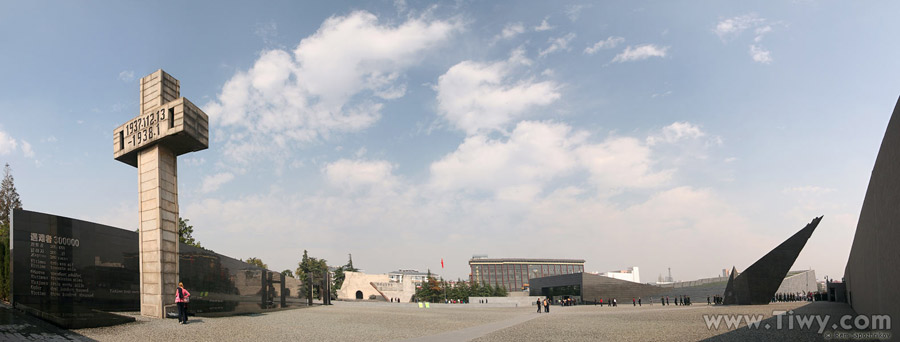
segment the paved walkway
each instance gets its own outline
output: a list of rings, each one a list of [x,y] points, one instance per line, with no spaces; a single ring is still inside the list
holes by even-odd
[[[542,316],[535,313],[521,314],[513,318],[501,321],[471,327],[458,330],[450,331],[438,334],[403,340],[407,342],[445,342],[468,341],[481,337],[490,333],[518,325]]]
[[[74,332],[59,328],[49,323],[13,309],[8,305],[0,302],[0,341],[95,341]]]

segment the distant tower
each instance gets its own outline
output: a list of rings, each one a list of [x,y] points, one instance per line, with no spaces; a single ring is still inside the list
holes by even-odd
[[[671,274],[671,269],[669,266],[668,271],[667,283],[668,282],[674,282],[673,278]]]

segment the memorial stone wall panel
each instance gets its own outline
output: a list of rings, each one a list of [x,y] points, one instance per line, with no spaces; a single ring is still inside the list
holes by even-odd
[[[137,232],[65,217],[17,209],[13,214],[11,254],[12,302],[18,308],[67,328],[101,326],[122,323],[121,317],[107,312],[140,310],[140,282]],[[179,249],[180,280],[192,294],[189,312],[201,316],[217,316],[266,311],[306,305],[300,299],[300,282],[294,278],[283,279],[282,275],[208,250],[181,243]],[[174,296],[175,288],[162,290],[164,294]],[[174,306],[166,311],[175,312]],[[282,280],[286,285],[282,293]]]

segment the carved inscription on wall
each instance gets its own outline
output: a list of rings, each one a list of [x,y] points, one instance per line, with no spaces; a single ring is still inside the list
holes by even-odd
[[[167,121],[167,108],[160,108],[156,112],[136,117],[124,125],[123,138],[124,147],[129,150],[136,147],[139,147],[157,139],[161,136],[162,131],[160,126],[162,121]]]
[[[29,237],[30,286],[29,291],[32,296],[69,297],[88,298],[94,297],[94,293],[85,286],[82,275],[75,266],[73,259],[73,253],[80,245],[80,240],[72,238],[32,232]]]

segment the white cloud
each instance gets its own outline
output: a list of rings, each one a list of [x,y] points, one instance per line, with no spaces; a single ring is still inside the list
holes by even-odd
[[[599,143],[589,143],[587,131],[574,131],[568,124],[524,121],[519,123],[507,139],[492,139],[482,135],[469,136],[456,150],[432,164],[430,185],[437,190],[481,191],[499,193],[512,189],[518,190],[530,189],[524,193],[532,195],[544,188],[549,181],[580,171],[587,172],[591,183],[601,189],[653,188],[661,185],[670,179],[674,169],[657,171],[652,156],[651,146],[634,137],[610,137]]]
[[[733,264],[747,265],[761,255],[754,251],[771,249],[771,241],[750,230],[747,220],[728,201],[711,190],[677,184],[659,164],[653,148],[642,143],[645,137],[612,136],[593,143],[589,134],[562,123],[544,122],[522,122],[505,138],[492,139],[481,135],[469,137],[453,152],[434,162],[426,179],[420,182],[397,179],[396,166],[385,160],[342,159],[324,165],[319,178],[303,181],[328,185],[320,190],[298,193],[275,188],[266,193],[223,200],[208,198],[185,204],[185,214],[191,218],[198,239],[221,254],[240,255],[242,250],[255,250],[275,269],[291,268],[298,260],[296,240],[317,240],[310,254],[330,260],[345,260],[348,249],[372,273],[385,272],[403,263],[424,269],[445,258],[448,274],[467,274],[465,262],[475,250],[502,255],[528,255],[534,244],[532,237],[540,234],[546,255],[585,258],[604,269],[603,256],[611,252],[642,266],[649,275],[662,270],[661,257],[676,268],[683,279],[703,277],[707,271],[722,268],[720,260],[711,260],[700,255],[668,253],[672,241],[680,241],[678,248],[703,249],[711,253],[728,253]],[[728,237],[742,241],[745,247],[735,252],[730,244],[708,244],[703,238],[682,241],[684,236],[721,236],[723,227],[728,227]],[[611,244],[597,251],[596,240],[583,238],[601,234],[607,241],[640,241],[644,249],[636,251],[631,246]],[[626,202],[610,199],[609,189],[638,188],[641,194]],[[371,241],[383,241],[387,235],[391,244],[404,247],[404,254],[384,253],[384,247]],[[250,234],[267,234],[278,239],[252,241],[233,238]],[[495,244],[501,237],[510,243]],[[403,255],[419,255],[414,261]],[[422,245],[421,241],[441,241]]]
[[[519,23],[511,23],[506,25],[499,36],[494,39],[508,39],[516,36],[520,34],[525,32],[525,28],[522,23],[518,22]]]
[[[206,176],[202,179],[202,183],[200,191],[202,193],[208,193],[213,192],[217,190],[223,185],[233,180],[235,177],[232,173],[228,172],[222,172],[210,176]]]
[[[702,137],[706,135],[699,127],[689,122],[675,122],[663,128],[659,135],[652,135],[647,138],[647,144],[652,146],[661,143],[674,143],[684,139],[694,139]]]
[[[670,179],[675,170],[671,169],[654,171],[654,162],[651,156],[652,151],[648,145],[642,144],[640,140],[630,137],[612,137],[601,143],[581,146],[575,151],[580,161],[590,172],[590,181],[600,189],[649,188],[660,186]]]
[[[545,19],[543,19],[540,25],[535,27],[534,26],[534,30],[539,32],[542,31],[552,30],[554,27],[549,25],[548,20],[546,17]]]
[[[13,152],[17,149],[18,144],[15,139],[14,139],[6,133],[4,131],[0,131],[0,155],[6,155]]]
[[[590,5],[573,4],[571,5],[567,5],[565,9],[565,12],[568,18],[573,22],[577,21],[579,17],[582,10],[586,8],[590,7]]]
[[[225,154],[235,161],[246,162],[260,155],[273,154],[273,149],[284,149],[293,145],[318,141],[339,133],[360,131],[369,127],[381,117],[382,101],[398,98],[405,94],[406,87],[402,80],[403,72],[423,59],[423,52],[447,40],[450,35],[461,26],[456,20],[432,20],[426,17],[410,18],[398,25],[380,24],[376,15],[359,10],[346,16],[338,16],[327,19],[314,34],[302,40],[292,52],[279,49],[264,51],[249,70],[237,72],[223,87],[217,98],[204,107],[214,125],[233,130],[226,135]]]
[[[616,63],[644,60],[653,57],[666,57],[669,47],[662,47],[652,44],[642,44],[644,45],[633,46],[629,46],[621,53],[615,56],[611,62]]]
[[[757,43],[761,42],[765,34],[772,32],[772,27],[768,25],[762,27],[760,27],[755,30],[756,36],[753,41]]]
[[[25,157],[29,158],[33,158],[35,154],[32,148],[31,144],[24,140],[22,140],[22,150]]]
[[[769,64],[773,61],[770,55],[770,51],[769,51],[762,47],[754,44],[755,45],[750,45],[749,51],[754,61],[763,64]]]
[[[673,92],[670,90],[660,93],[655,93],[651,95],[651,98],[665,97],[671,95]]]
[[[266,45],[273,45],[278,35],[278,31],[277,24],[273,21],[266,23],[258,23],[254,31],[255,35],[262,39],[263,43]]]
[[[399,13],[405,12],[408,8],[407,4],[405,0],[394,0],[394,6],[398,12]]]
[[[508,60],[491,63],[482,63],[471,61],[464,61],[453,66],[444,75],[440,76],[436,87],[439,113],[457,128],[465,131],[469,134],[493,130],[501,130],[513,120],[524,116],[536,107],[545,106],[559,99],[561,95],[557,90],[559,86],[551,81],[538,82],[532,79],[521,79],[514,77],[517,68],[532,63],[523,56],[523,50],[515,50]]]
[[[718,23],[713,31],[723,40],[729,39],[739,35],[746,30],[750,28],[755,27],[765,22],[765,18],[760,18],[755,14],[750,14],[739,16],[722,20]]]
[[[127,82],[134,80],[134,71],[132,70],[127,70],[120,72],[118,75],[119,80]]]
[[[749,52],[754,62],[765,64],[770,64],[773,60],[770,51],[765,48],[760,44],[766,35],[773,32],[774,28],[767,19],[761,18],[754,14],[749,14],[723,20],[718,23],[713,31],[724,42],[736,38],[749,29],[754,29],[754,34],[753,43],[749,45]]]
[[[608,49],[615,48],[619,44],[625,41],[625,38],[611,36],[606,39],[599,41],[593,45],[585,48],[584,53],[587,54],[592,55],[602,49]]]
[[[371,187],[381,189],[386,189],[395,185],[397,181],[392,174],[393,166],[389,162],[381,160],[372,161],[342,159],[328,164],[321,170],[330,184],[347,190],[351,190],[358,189],[362,187]]]
[[[581,143],[584,137],[582,134],[571,134],[571,129],[568,125],[525,121],[519,123],[506,141],[491,139],[482,135],[470,136],[452,153],[445,156],[431,165],[431,183],[434,188],[442,191],[453,190],[470,190],[491,191],[508,187],[531,186],[540,184],[576,167],[576,159],[572,151],[574,145]]]
[[[552,38],[547,41],[551,44],[545,49],[540,51],[538,55],[542,57],[554,52],[562,50],[567,51],[571,49],[567,45],[576,37],[575,33],[569,33],[563,37]]]

